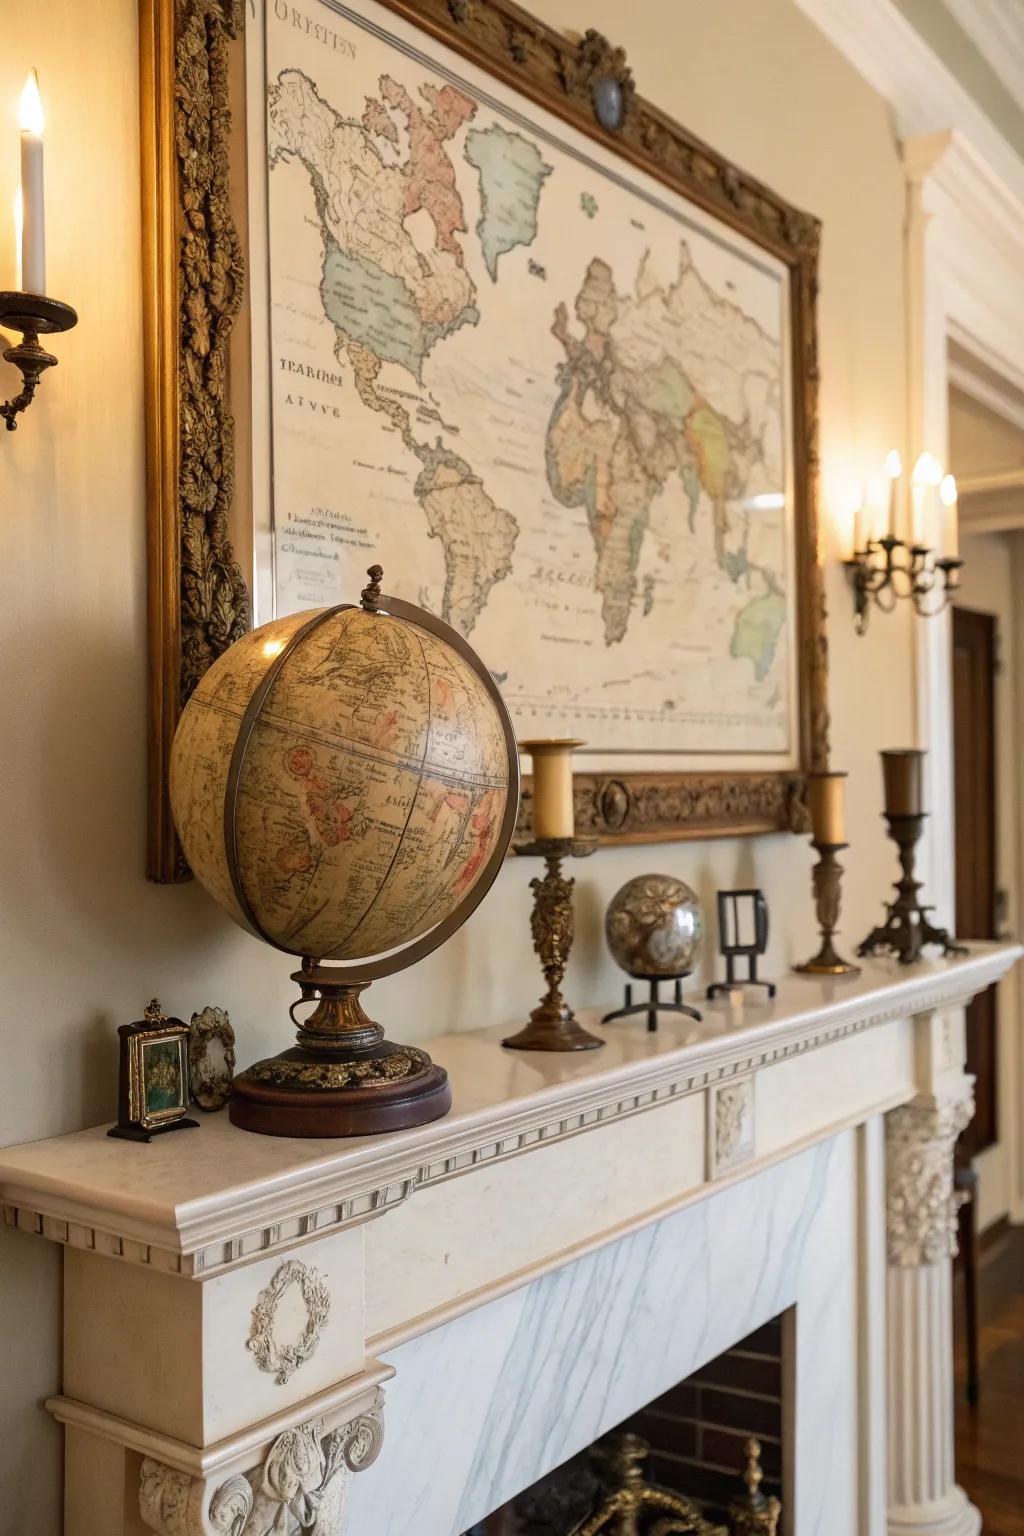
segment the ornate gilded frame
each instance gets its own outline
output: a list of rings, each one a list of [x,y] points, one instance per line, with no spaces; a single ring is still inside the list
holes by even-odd
[[[235,478],[234,433],[227,388],[228,345],[244,295],[244,252],[231,212],[230,56],[242,29],[242,0],[140,0],[145,338],[147,387],[150,807],[148,873],[160,882],[188,878],[165,795],[169,752],[181,706],[210,663],[249,627],[249,595],[227,534]],[[582,773],[576,776],[577,830],[606,842],[647,842],[806,828],[805,774],[828,765],[827,654],[816,512],[818,363],[815,312],[820,224],[735,167],[637,94],[624,54],[592,30],[579,42],[558,33],[508,0],[378,0],[775,255],[790,271],[797,552],[800,770],[775,771]],[[608,131],[597,119],[595,86],[614,80],[623,111],[618,128]],[[530,786],[525,782],[518,832],[530,836]]]

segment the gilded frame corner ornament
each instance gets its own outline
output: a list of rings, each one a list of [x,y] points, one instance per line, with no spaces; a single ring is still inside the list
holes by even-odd
[[[150,764],[148,874],[161,882],[188,878],[166,797],[167,763],[180,709],[205,670],[250,624],[249,594],[228,537],[228,514],[235,488],[234,431],[227,391],[227,347],[244,295],[245,257],[228,203],[231,183],[229,64],[243,24],[243,0],[140,0],[144,294],[147,434]],[[816,309],[820,223],[750,177],[637,94],[624,52],[593,30],[574,42],[507,0],[378,0],[391,9],[777,256],[790,272],[798,613],[799,769],[776,771],[582,773],[575,780],[579,831],[606,843],[647,842],[807,829],[806,774],[828,764],[827,647],[817,517],[819,372]],[[519,837],[532,836],[528,782],[520,811]]]

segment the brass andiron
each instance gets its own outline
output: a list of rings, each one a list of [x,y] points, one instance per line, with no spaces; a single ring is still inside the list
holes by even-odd
[[[574,1527],[568,1536],[597,1536],[600,1532],[612,1536],[639,1536],[641,1516],[662,1513],[666,1516],[643,1528],[653,1536],[730,1536],[729,1529],[706,1521],[696,1503],[669,1490],[646,1483],[641,1465],[650,1452],[647,1443],[637,1435],[627,1432],[604,1444],[595,1445],[591,1453],[603,1466],[608,1491],[597,1510]],[[768,1530],[774,1535],[774,1527],[746,1527],[742,1532]]]
[[[23,340],[2,352],[4,360],[15,365],[22,373],[23,387],[19,394],[0,404],[0,417],[5,423],[8,431],[16,431],[17,417],[31,404],[42,375],[49,367],[56,366],[58,360],[40,345],[39,335],[61,332],[71,329],[77,322],[77,313],[68,305],[45,296],[9,291],[0,291],[0,326],[20,332]]]
[[[928,917],[933,907],[921,905],[918,894],[922,884],[914,876],[915,848],[922,834],[926,813],[901,814],[885,811],[890,835],[897,844],[902,875],[896,887],[897,899],[887,905],[887,916],[884,924],[873,929],[857,949],[860,957],[880,953],[892,953],[903,964],[911,964],[918,960],[924,945],[940,946],[944,956],[968,952],[946,929],[935,926]]]
[[[860,967],[842,958],[835,949],[834,942],[841,906],[840,888],[843,869],[837,858],[838,852],[849,846],[846,842],[828,843],[814,840],[812,844],[819,856],[812,875],[817,917],[822,939],[821,947],[815,956],[807,962],[795,966],[794,970],[802,974],[839,976],[859,973]]]
[[[776,1536],[781,1512],[780,1500],[761,1492],[763,1473],[760,1463],[761,1445],[756,1438],[751,1437],[744,1443],[747,1462],[744,1478],[746,1494],[731,1503],[728,1512],[732,1536]]]
[[[574,879],[562,876],[562,865],[565,857],[585,857],[594,851],[597,841],[572,837],[542,839],[516,848],[518,856],[542,856],[546,862],[546,875],[532,879],[530,885],[535,897],[530,923],[534,948],[540,959],[548,989],[524,1027],[502,1043],[507,1047],[526,1050],[569,1051],[599,1048],[606,1042],[582,1028],[560,990],[574,937],[573,904]]]

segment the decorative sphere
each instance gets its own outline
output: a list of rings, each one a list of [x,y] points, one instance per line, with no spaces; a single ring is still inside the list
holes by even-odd
[[[290,954],[353,962],[386,956],[457,914],[470,915],[469,895],[485,873],[503,835],[503,818],[515,776],[503,710],[489,690],[483,664],[442,637],[453,633],[424,614],[428,628],[391,613],[349,607],[301,613],[270,622],[242,638],[212,664],[186,705],[175,738],[169,770],[172,813],[190,866],[204,886],[239,924]]]
[[[606,913],[605,928],[608,945],[616,963],[630,975],[645,978],[674,977],[692,971],[700,952],[703,936],[703,917],[699,901],[693,890],[682,881],[672,876],[652,874],[636,877],[625,884],[613,898]]]

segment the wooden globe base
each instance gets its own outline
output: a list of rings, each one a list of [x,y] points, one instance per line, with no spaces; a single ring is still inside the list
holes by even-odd
[[[359,998],[367,983],[338,982],[329,971],[308,969],[296,974],[305,1002],[320,994],[315,1012],[298,1028],[298,1044],[277,1056],[256,1063],[233,1080],[228,1118],[240,1128],[262,1134],[302,1138],[359,1136],[409,1128],[443,1117],[451,1109],[451,1091],[446,1072],[419,1049],[386,1041],[383,1028],[364,1013]]]

